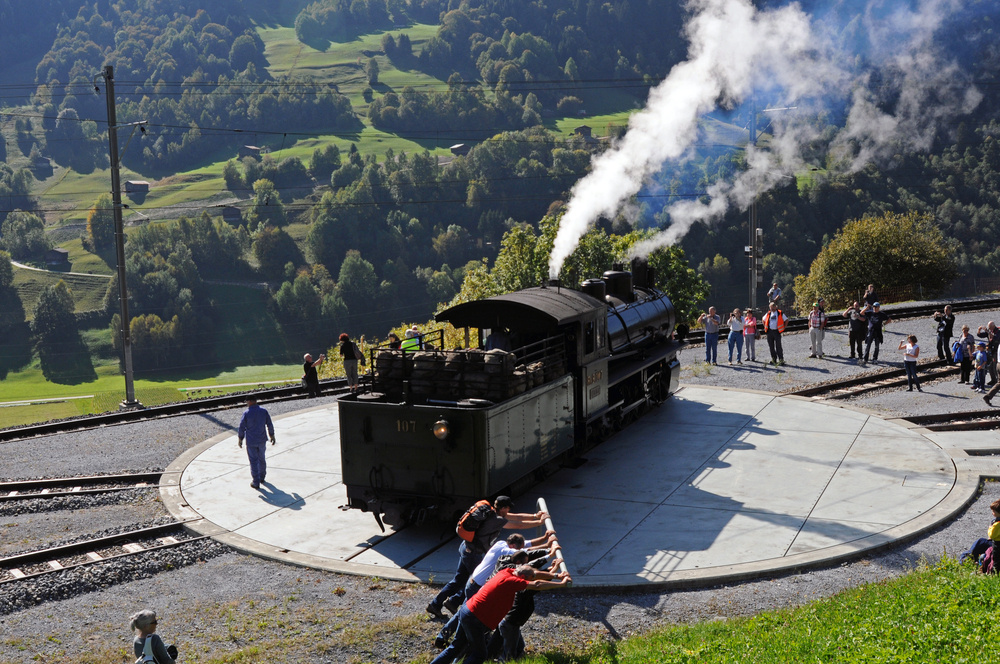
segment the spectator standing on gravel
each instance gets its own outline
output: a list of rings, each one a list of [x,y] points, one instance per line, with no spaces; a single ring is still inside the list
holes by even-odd
[[[920,349],[915,335],[909,335],[906,340],[900,342],[899,349],[904,351],[904,368],[906,372],[908,387],[908,391],[913,391],[914,385],[918,391],[922,392],[917,375],[917,363]]]
[[[997,361],[997,349],[1000,344],[1000,331],[992,320],[985,327],[981,326],[978,328],[977,337],[987,339],[987,351],[988,357],[986,369],[990,377],[990,382],[983,387],[992,387],[997,381],[996,363]]]
[[[850,359],[856,358],[861,359],[863,355],[862,345],[867,333],[867,322],[858,301],[854,301],[852,305],[844,311],[843,317],[847,319],[849,323],[849,337]]]
[[[782,294],[782,290],[781,290],[776,282],[772,284],[772,288],[767,292],[768,302],[778,303]]]
[[[867,309],[868,308],[873,307],[876,302],[878,302],[878,298],[877,294],[875,290],[874,284],[869,284],[865,293],[862,299],[865,303]]]
[[[320,396],[320,388],[317,369],[325,360],[325,354],[321,354],[317,360],[313,361],[311,354],[307,353],[304,356],[304,360],[303,371],[304,369],[303,379],[308,395],[311,398]]]
[[[743,321],[743,335],[748,361],[756,362],[755,343],[757,333],[758,321],[752,309],[748,308],[745,313]]]
[[[259,406],[255,396],[251,396],[246,399],[248,407],[242,416],[238,431],[238,445],[241,449],[245,438],[247,443],[247,452],[252,478],[251,487],[257,489],[265,481],[266,469],[265,451],[268,433],[273,446],[276,441],[273,423],[267,410]]]
[[[960,377],[959,384],[965,384],[969,383],[973,365],[973,355],[975,352],[975,338],[971,333],[968,325],[963,325],[961,329],[962,333],[958,342],[961,348],[960,371]]]
[[[155,612],[146,608],[130,617],[130,627],[137,632],[133,641],[133,654],[143,662],[153,662],[157,664],[174,664],[178,654],[177,649],[174,645],[166,646],[159,635],[155,634],[158,622]]]
[[[988,359],[987,343],[984,341],[977,342],[977,349],[973,356],[974,374],[972,389],[980,393],[985,393],[985,386],[986,366]]]
[[[704,324],[705,332],[705,362],[713,365],[717,365],[717,348],[719,336],[719,331],[721,323],[721,317],[717,314],[714,306],[709,308],[708,312],[700,315],[697,322]]]
[[[945,305],[943,312],[935,312],[933,319],[938,323],[937,328],[937,351],[939,360],[946,360],[950,365],[953,361],[950,346],[950,339],[954,336],[953,329],[955,318],[953,314],[951,305]]]
[[[874,352],[871,356],[871,361],[877,364],[880,346],[883,341],[883,326],[889,324],[892,320],[887,313],[881,311],[880,302],[875,302],[870,309],[867,308],[862,311],[868,323],[868,330],[866,338],[865,353],[862,364],[866,365],[869,361],[870,353],[874,343]]]
[[[339,352],[343,359],[343,365],[347,379],[349,388],[352,393],[357,392],[359,383],[358,370],[358,363],[363,358],[363,354],[356,344],[352,341],[347,333],[341,333],[338,338],[340,343]]]
[[[740,311],[737,307],[732,313],[729,318],[728,323],[730,330],[727,341],[728,343],[728,364],[733,365],[733,352],[735,347],[737,354],[737,364],[742,364],[742,356],[744,339],[743,332],[743,322]]]
[[[769,303],[769,311],[764,315],[762,323],[766,333],[770,354],[772,359],[770,364],[777,365],[784,365],[783,352],[781,340],[781,336],[784,332],[787,321],[787,317],[779,310],[775,302]]]
[[[453,613],[457,611],[463,600],[465,587],[472,573],[483,559],[487,551],[493,544],[502,529],[526,529],[543,525],[545,519],[549,516],[543,512],[532,514],[510,512],[514,505],[512,499],[506,496],[498,496],[493,505],[493,512],[479,525],[471,542],[461,541],[459,548],[459,562],[454,576],[427,606],[425,611],[443,619],[442,606]]]
[[[567,572],[557,575],[558,580],[547,581],[535,580],[536,570],[528,565],[521,565],[514,570],[508,569],[501,570],[474,596],[465,602],[458,611],[459,625],[455,640],[433,660],[431,664],[451,664],[460,653],[467,650],[463,664],[481,664],[487,659],[487,634],[496,629],[513,604],[516,593],[529,588],[540,590],[562,586],[572,580]]]
[[[812,310],[809,315],[808,320],[809,333],[811,346],[810,347],[811,353],[809,358],[822,358],[824,354],[822,345],[825,334],[825,329],[827,322],[827,317],[819,305],[818,301],[813,303]]]

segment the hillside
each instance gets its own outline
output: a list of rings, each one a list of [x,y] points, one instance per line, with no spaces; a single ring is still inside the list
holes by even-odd
[[[548,213],[562,214],[577,182],[618,146],[631,117],[655,104],[690,55],[692,10],[680,2],[484,2],[456,7],[444,2],[285,3],[277,16],[262,1],[106,0],[95,4],[45,0],[55,23],[40,21],[7,0],[0,10],[33,38],[0,45],[0,53],[19,63],[0,72],[3,149],[0,176],[0,222],[22,208],[0,239],[17,260],[41,267],[48,246],[68,250],[70,270],[107,276],[114,273],[104,99],[100,70],[114,65],[119,123],[142,123],[145,132],[121,129],[122,180],[149,181],[149,193],[126,195],[127,273],[141,371],[158,372],[190,366],[230,369],[250,355],[262,363],[294,358],[302,347],[329,344],[339,329],[378,337],[405,321],[423,320],[460,291],[467,273],[495,257],[511,228],[536,227]],[[975,0],[933,19],[934,56],[952,83],[926,75],[920,112],[905,107],[910,79],[881,52],[874,38],[880,15],[863,27],[849,15],[821,15],[830,44],[803,53],[854,53],[837,61],[837,82],[890,121],[927,117],[919,145],[900,133],[870,150],[854,123],[849,97],[798,98],[792,87],[761,79],[750,94],[737,80],[667,140],[665,129],[690,112],[679,93],[667,100],[644,142],[682,145],[670,159],[652,160],[612,213],[590,213],[589,224],[618,237],[634,229],[664,229],[678,222],[685,201],[709,206],[735,180],[755,169],[782,171],[756,198],[765,249],[765,279],[790,283],[848,219],[891,211],[926,211],[941,225],[965,276],[994,274],[1000,266],[1000,250],[985,240],[1000,231],[995,78],[999,59],[990,37],[1000,12],[992,3]],[[697,214],[678,240],[719,298],[745,291],[746,200],[731,200],[717,212]],[[818,7],[762,1],[756,23],[743,25],[748,42],[758,26],[792,20]],[[56,279],[18,272],[14,284],[28,320],[45,285]],[[104,292],[95,278],[68,283],[78,312],[104,307]],[[267,339],[273,350],[236,357],[224,349],[252,338]],[[226,301],[246,296],[256,310],[237,325],[226,311]],[[751,161],[746,149],[753,120],[766,169]],[[106,329],[115,308],[84,323]],[[818,80],[829,62],[806,61]],[[967,104],[945,104],[961,87]],[[715,73],[694,82],[707,88]]]

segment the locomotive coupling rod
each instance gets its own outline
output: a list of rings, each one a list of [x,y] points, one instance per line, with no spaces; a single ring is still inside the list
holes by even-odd
[[[550,513],[549,512],[544,498],[539,497],[536,504],[538,511],[544,512],[550,515],[545,519],[544,528],[547,530],[551,530],[555,532],[558,540],[558,532],[555,527]],[[555,551],[555,556],[559,563],[559,572],[569,573],[563,554],[561,547]],[[571,581],[568,585],[572,585]]]

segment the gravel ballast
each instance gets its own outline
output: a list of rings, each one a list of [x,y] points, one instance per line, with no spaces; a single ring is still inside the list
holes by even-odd
[[[80,572],[66,571],[33,586],[0,585],[0,662],[132,662],[128,616],[145,607],[155,608],[160,617],[159,633],[181,650],[181,661],[213,661],[244,652],[242,661],[428,662],[436,652],[431,642],[441,622],[431,621],[423,609],[435,591],[425,586],[309,570],[241,555],[211,541],[186,544],[184,550],[158,554],[138,564],[110,563]],[[1000,484],[986,483],[979,498],[958,518],[915,540],[832,568],[698,590],[638,593],[553,592],[539,594],[536,614],[524,631],[529,650],[559,647],[576,650],[596,640],[627,637],[667,623],[741,616],[827,597],[843,589],[900,575],[926,560],[957,554],[983,533],[990,520],[988,504],[1000,496]],[[207,414],[183,416],[0,444],[0,480],[165,469],[180,453],[212,436],[235,429],[242,407]],[[808,359],[808,334],[785,335],[785,367],[770,367],[760,362],[728,366],[725,341],[720,341],[719,366],[704,365],[704,348],[695,346],[682,351],[682,384],[779,392],[870,371],[848,360],[846,329],[827,332],[824,359]],[[167,512],[147,494],[136,493],[134,504],[114,500],[77,503],[58,509],[0,511],[1,555],[159,521]],[[845,403],[890,417],[981,409],[982,399],[952,377],[924,384],[924,393],[908,393],[905,388],[880,390]],[[897,366],[902,358],[896,347],[905,334],[917,334],[924,357],[936,357],[933,321],[927,319],[889,324],[880,359]],[[333,401],[330,397],[267,405],[273,416]],[[956,328],[965,322],[974,328],[1000,317],[1000,313],[958,314]],[[757,341],[758,359],[767,360],[766,340]]]

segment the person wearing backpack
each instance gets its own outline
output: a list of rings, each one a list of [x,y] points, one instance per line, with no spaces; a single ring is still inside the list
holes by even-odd
[[[149,609],[145,609],[131,616],[130,621],[131,628],[139,633],[133,639],[133,649],[137,663],[174,664],[177,654],[177,649],[174,645],[166,646],[159,635],[155,634],[158,622],[155,612]]]
[[[527,529],[542,526],[549,515],[541,511],[533,514],[511,512],[514,506],[512,499],[507,496],[498,496],[483,520],[477,525],[470,541],[462,540],[459,546],[459,562],[454,576],[426,607],[427,612],[439,618],[444,618],[442,607],[446,608],[454,614],[464,601],[464,589],[469,578],[503,529]]]

